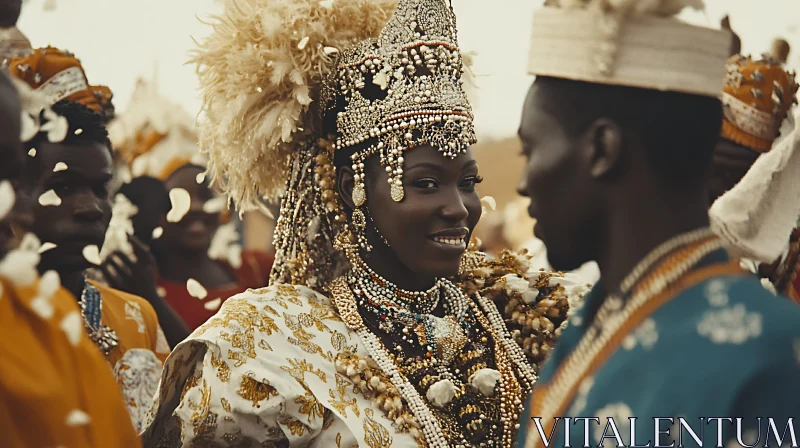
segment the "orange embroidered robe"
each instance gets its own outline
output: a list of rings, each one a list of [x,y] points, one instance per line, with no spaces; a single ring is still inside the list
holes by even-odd
[[[0,280],[0,386],[0,431],[3,447],[137,447],[140,443],[115,382],[102,355],[85,333],[77,302],[66,289],[58,289],[52,297],[42,297],[36,284],[29,287],[17,287],[8,281]]]
[[[150,407],[159,382],[163,362],[170,353],[170,348],[158,323],[158,319],[152,307],[145,299],[90,281],[93,286],[99,291],[102,298],[102,323],[113,329],[119,340],[119,345],[110,351],[106,358],[112,369],[114,376],[127,404],[131,418],[137,431],[141,429],[143,421]]]

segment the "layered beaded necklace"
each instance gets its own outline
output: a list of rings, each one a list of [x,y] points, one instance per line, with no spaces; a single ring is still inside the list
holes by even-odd
[[[394,383],[418,420],[429,445],[437,447],[511,447],[523,399],[530,390],[536,378],[519,347],[511,339],[496,308],[483,301],[479,307],[451,282],[439,278],[430,290],[419,292],[404,291],[371,270],[361,258],[350,253],[352,271],[333,285],[334,300],[348,326],[356,330],[373,358]],[[493,376],[488,386],[477,377]],[[444,318],[433,315],[439,309],[444,311]]]

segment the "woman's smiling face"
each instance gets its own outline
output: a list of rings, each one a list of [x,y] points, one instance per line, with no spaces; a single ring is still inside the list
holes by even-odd
[[[370,157],[366,162],[367,204],[371,219],[398,259],[411,271],[420,275],[438,277],[449,277],[457,274],[462,256],[465,251],[471,234],[481,217],[482,209],[476,186],[481,180],[478,171],[478,167],[471,150],[452,159],[445,157],[433,147],[426,145],[404,152],[403,180],[404,198],[399,202],[392,201],[387,171],[380,165],[378,157]]]

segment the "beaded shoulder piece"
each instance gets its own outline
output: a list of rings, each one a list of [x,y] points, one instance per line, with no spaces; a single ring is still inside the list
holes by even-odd
[[[570,306],[568,290],[558,281],[564,277],[562,273],[531,270],[530,257],[525,250],[517,254],[504,250],[497,258],[490,259],[477,252],[471,252],[464,256],[472,262],[470,268],[463,270],[453,281],[469,296],[479,295],[491,300],[501,313],[508,329],[537,372],[547,358],[566,324]]]

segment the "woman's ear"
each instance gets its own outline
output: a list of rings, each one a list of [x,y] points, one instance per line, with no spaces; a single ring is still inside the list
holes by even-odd
[[[351,167],[347,166],[344,166],[337,169],[336,174],[337,191],[343,204],[345,204],[348,209],[353,210],[356,208],[352,197],[355,181],[354,180],[354,173]]]

